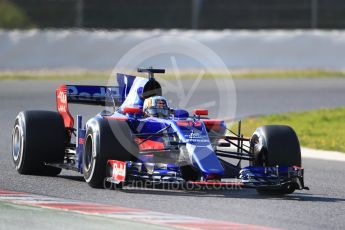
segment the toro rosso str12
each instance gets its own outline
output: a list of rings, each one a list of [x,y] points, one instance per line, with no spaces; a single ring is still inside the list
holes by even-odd
[[[191,111],[170,108],[163,95],[161,86],[154,78],[154,73],[165,73],[164,69],[137,69],[148,74],[148,79],[124,74],[116,74],[118,86],[61,85],[56,91],[57,112],[47,111],[21,111],[16,118],[12,134],[13,144],[12,156],[17,171],[21,174],[58,175],[62,169],[72,170],[82,173],[87,183],[92,187],[102,187],[106,183],[110,183],[117,188],[136,182],[147,182],[153,184],[205,185],[226,186],[235,184],[244,187],[254,188],[260,193],[288,194],[298,189],[305,189],[299,141],[293,129],[287,126],[275,125],[258,127],[250,139],[241,135],[241,122],[236,133],[228,130],[224,121],[208,118],[208,110],[202,109]],[[106,106],[114,109],[113,112],[105,110],[90,119],[83,126],[82,115],[77,115],[76,123],[69,111],[69,103],[74,103]],[[241,167],[241,161],[248,161],[249,166]]]

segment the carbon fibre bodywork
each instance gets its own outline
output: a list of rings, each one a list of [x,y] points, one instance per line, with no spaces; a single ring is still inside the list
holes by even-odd
[[[130,130],[130,135],[140,151],[133,154],[136,160],[123,162],[116,158],[116,149],[114,149],[114,159],[108,159],[108,166],[104,165],[104,170],[107,170],[107,180],[115,184],[123,184],[133,181],[148,181],[154,183],[185,183],[206,184],[211,182],[221,185],[229,185],[221,179],[232,178],[241,179],[241,186],[260,188],[275,188],[279,189],[287,185],[292,185],[297,189],[304,189],[303,169],[299,167],[292,167],[278,166],[273,169],[269,167],[248,166],[242,169],[241,160],[247,160],[253,162],[254,155],[251,146],[243,144],[251,140],[240,135],[240,122],[238,134],[226,136],[227,130],[224,120],[211,119],[207,118],[207,110],[198,110],[189,115],[188,111],[181,109],[171,110],[170,117],[145,117],[142,111],[144,100],[151,96],[162,95],[161,85],[153,77],[154,69],[146,69],[149,74],[149,79],[123,74],[116,74],[118,86],[97,86],[63,85],[56,90],[57,102],[57,109],[63,118],[68,137],[67,141],[66,156],[64,162],[59,162],[48,165],[83,172],[83,156],[85,152],[85,138],[86,132],[91,126],[93,130],[98,130],[97,121],[102,120],[106,121],[117,120],[126,123]],[[77,126],[74,130],[74,118],[69,112],[68,103],[75,103],[97,105],[101,105],[114,108],[114,112],[103,111],[83,124],[81,115],[77,115]],[[120,133],[114,130],[112,135],[126,148],[126,141]],[[236,165],[224,159],[239,159]],[[72,141],[74,133],[76,137],[75,146]],[[94,139],[97,141],[97,134]]]

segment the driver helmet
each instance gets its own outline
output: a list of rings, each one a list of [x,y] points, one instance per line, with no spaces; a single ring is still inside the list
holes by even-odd
[[[167,102],[166,98],[161,96],[154,96],[146,99],[145,98],[143,109],[143,114],[144,112],[145,116],[152,117],[168,117],[170,113],[170,109]]]

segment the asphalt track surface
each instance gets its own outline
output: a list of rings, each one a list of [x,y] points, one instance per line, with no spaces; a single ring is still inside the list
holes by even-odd
[[[305,169],[306,185],[310,187],[311,191],[299,191],[284,197],[266,197],[258,195],[255,190],[248,189],[225,191],[167,191],[147,189],[133,189],[121,191],[116,191],[90,188],[79,174],[63,170],[60,176],[56,177],[22,176],[15,171],[10,155],[11,147],[11,130],[14,119],[18,111],[32,109],[42,109],[55,110],[54,90],[61,82],[35,81],[0,81],[0,122],[1,126],[0,137],[0,188],[58,197],[118,205],[133,208],[139,208],[169,213],[258,225],[290,229],[294,228],[305,229],[342,229],[345,225],[345,181],[344,177],[345,169],[343,162],[309,159],[303,159],[303,165]],[[284,79],[279,80],[235,80],[238,103],[236,117],[242,117],[254,115],[328,107],[345,106],[345,79]],[[194,100],[198,100],[199,95],[210,97],[216,93],[220,94],[210,87],[210,83],[206,81],[198,87],[199,91]],[[90,116],[101,109],[96,107],[75,106],[72,110],[73,114],[80,113]]]

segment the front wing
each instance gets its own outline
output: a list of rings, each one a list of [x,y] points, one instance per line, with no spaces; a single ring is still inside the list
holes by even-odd
[[[290,167],[267,167],[249,166],[242,169],[238,179],[231,179],[223,178],[222,180],[194,181],[185,181],[176,170],[176,168],[171,168],[155,170],[153,168],[145,170],[138,170],[138,165],[132,162],[125,162],[110,160],[109,159],[107,169],[107,181],[116,184],[131,185],[138,185],[137,181],[141,185],[150,186],[155,185],[159,185],[163,186],[170,185],[175,188],[190,189],[206,188],[207,189],[228,189],[251,188],[262,188],[279,189],[287,186],[292,185],[301,190],[305,189],[309,190],[309,188],[304,186],[304,169],[296,166]],[[145,168],[142,164],[140,168]]]

